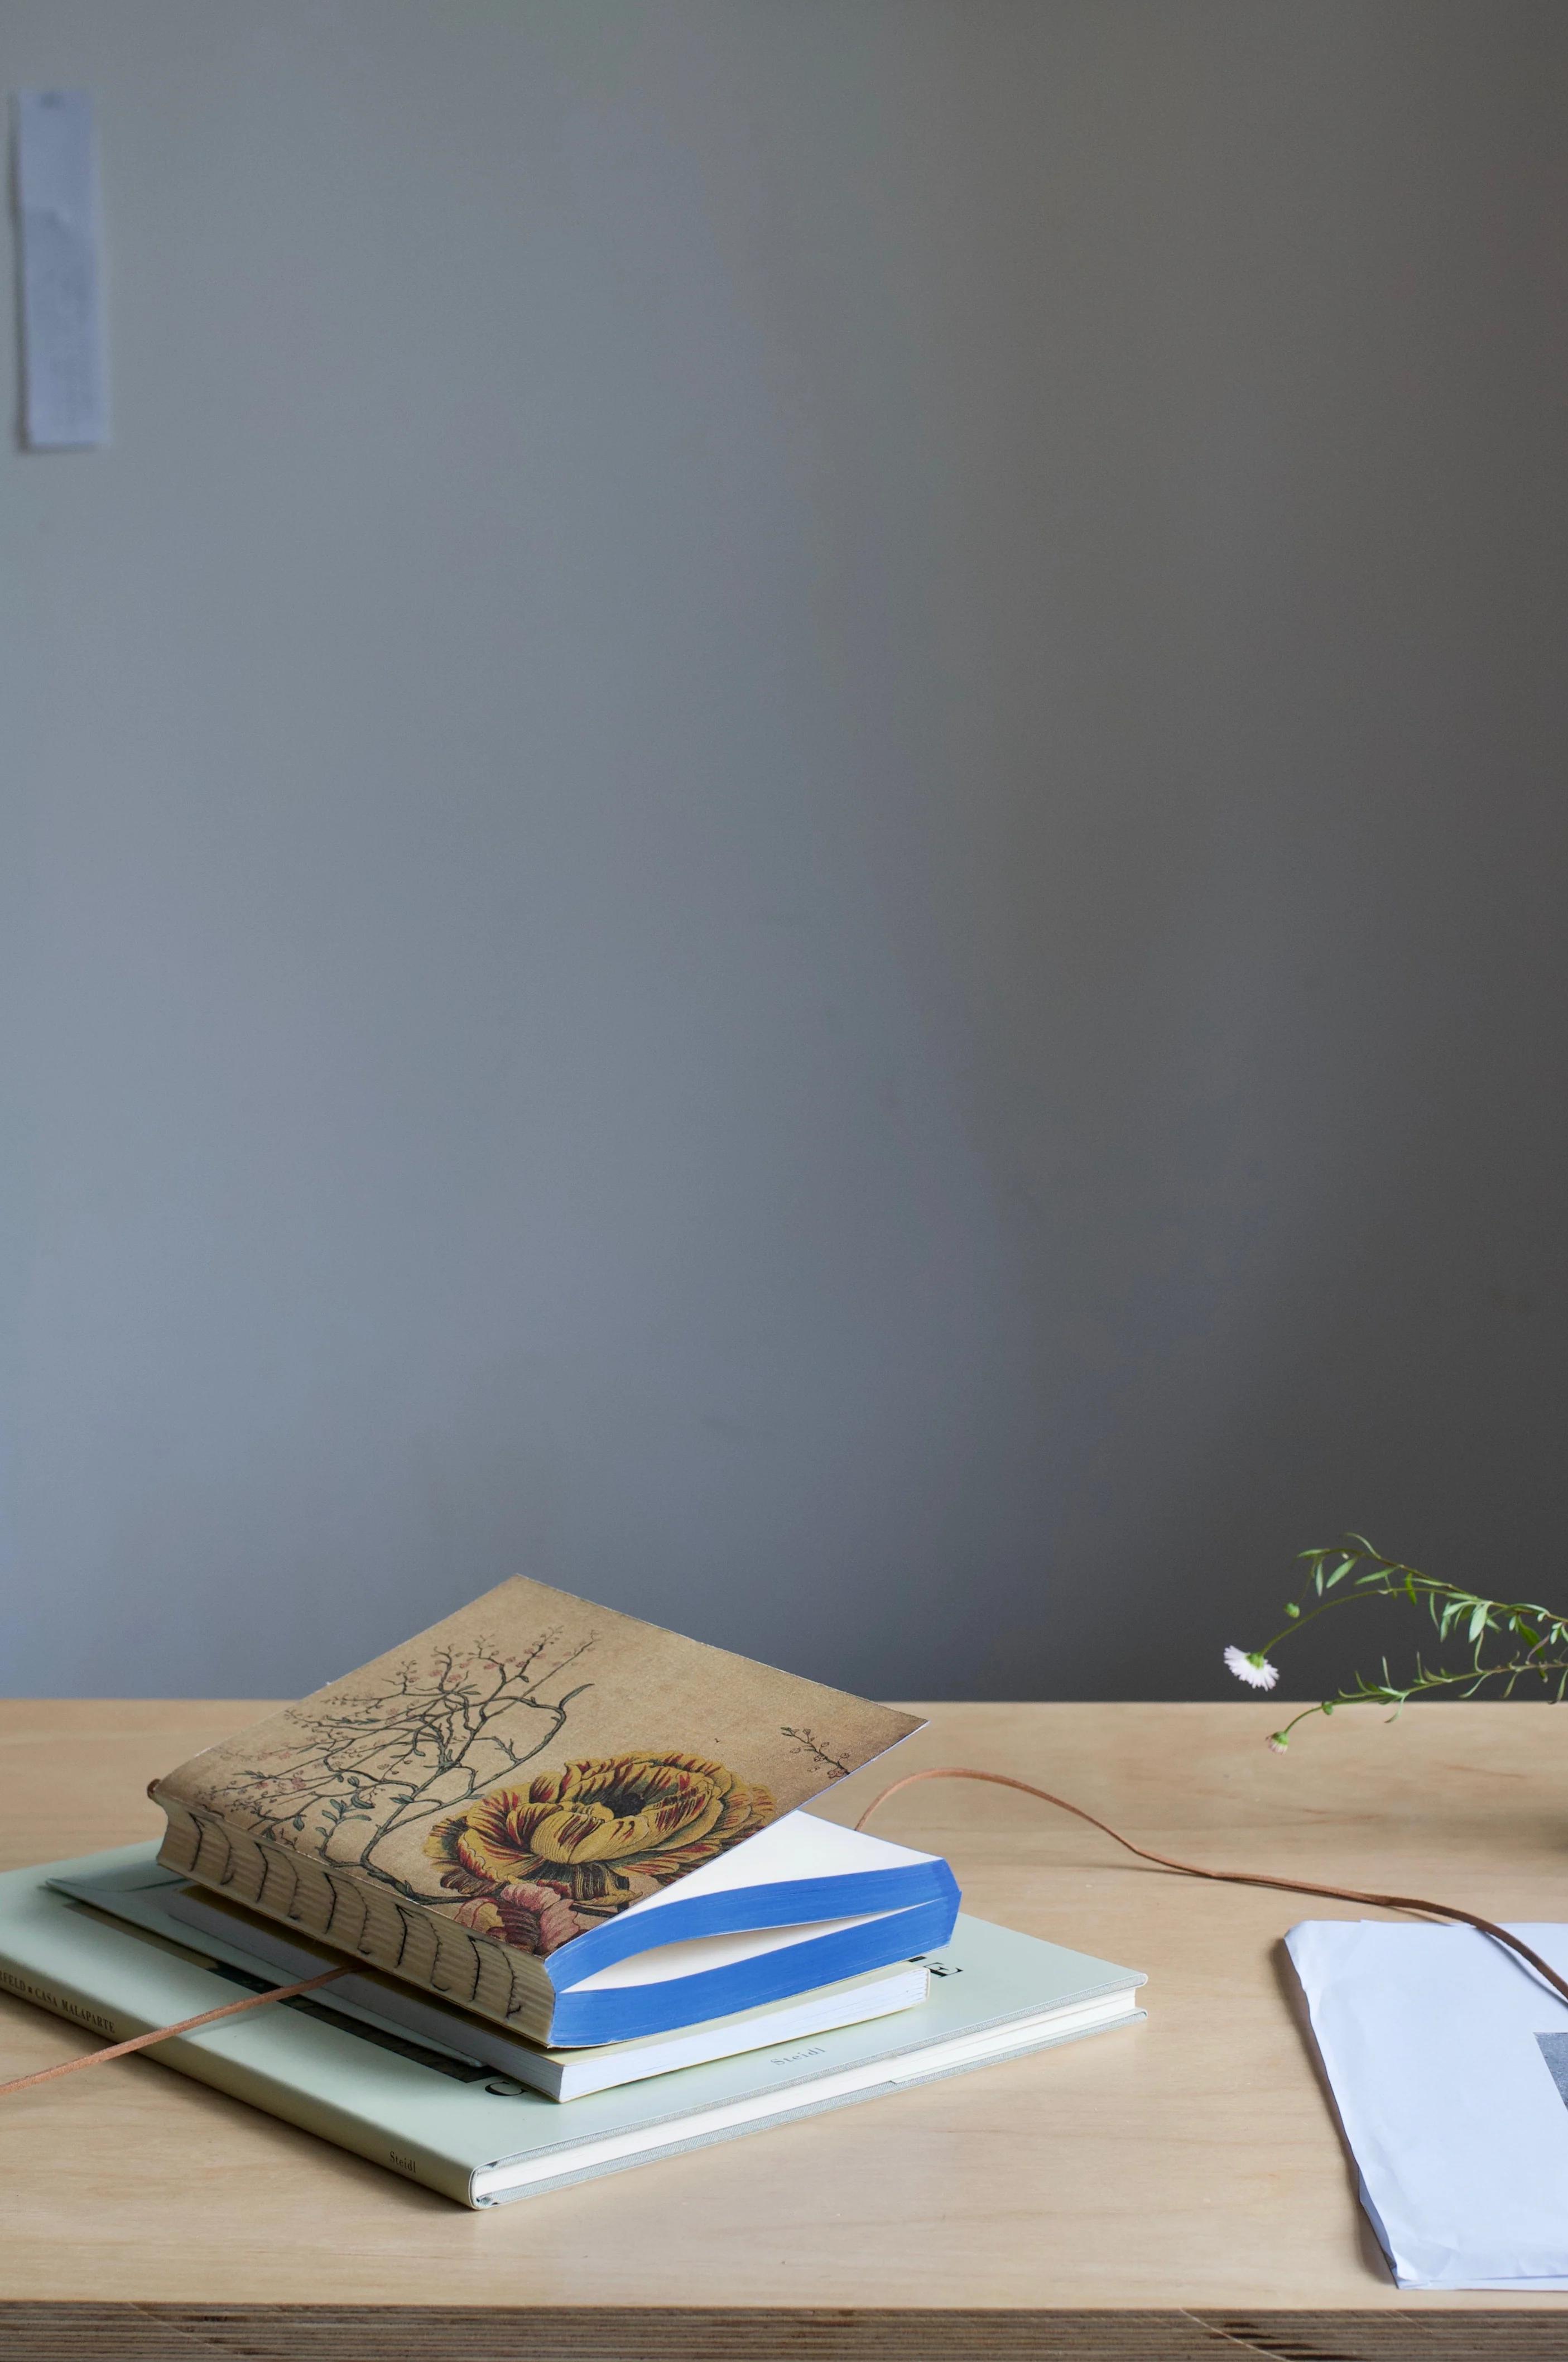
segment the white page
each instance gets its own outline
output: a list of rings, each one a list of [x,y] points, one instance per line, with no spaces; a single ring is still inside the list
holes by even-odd
[[[85,93],[50,90],[18,93],[15,101],[16,187],[19,233],[20,303],[23,347],[25,440],[32,449],[98,447],[107,438],[107,410],[98,249],[96,176],[90,104]]]
[[[561,1990],[578,1993],[646,1986],[712,1970],[841,1931],[889,1915],[873,1913],[784,1927],[734,1931],[674,1941],[634,1955],[585,1976]]]
[[[923,1863],[933,1858],[802,1812],[788,1814],[669,1886],[628,1906],[621,1917],[627,1919],[694,1896],[818,1877],[851,1875]],[[714,1969],[887,1915],[875,1910],[822,1921],[694,1937],[657,1946],[584,1976],[562,1990],[580,1993],[651,1984]]]
[[[629,1905],[622,1916],[626,1918],[702,1894],[823,1877],[848,1876],[922,1864],[935,1859],[865,1832],[856,1831],[798,1810],[783,1816],[672,1884]]]
[[[1568,2289],[1568,2003],[1507,1949],[1471,1928],[1356,1921],[1313,1921],[1296,1926],[1286,1940],[1308,2000],[1319,2048],[1362,2180],[1363,2201],[1401,2287]],[[1523,1925],[1514,1930],[1560,1972],[1568,1974],[1568,1926]]]

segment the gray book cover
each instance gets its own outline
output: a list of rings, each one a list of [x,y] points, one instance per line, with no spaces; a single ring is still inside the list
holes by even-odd
[[[257,2011],[160,2045],[152,2057],[471,2206],[491,2205],[1132,2020],[1138,1972],[962,1915],[951,1941],[928,1958],[930,2000],[896,2016],[820,2034],[808,2041],[712,2062],[562,2104],[398,2033],[330,2009],[330,1992]],[[0,1875],[0,1988],[53,2011],[108,2042],[222,2005],[244,1984],[259,1991],[268,1980],[207,1959],[54,1889],[50,1880],[107,1877],[134,1882],[156,1858],[148,1845]]]

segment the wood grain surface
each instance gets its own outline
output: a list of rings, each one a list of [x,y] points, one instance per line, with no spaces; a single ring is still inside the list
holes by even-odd
[[[1454,2312],[1395,2311],[1339,2312],[960,2309],[866,2311],[808,2307],[791,2311],[722,2308],[627,2310],[595,2307],[499,2309],[21,2304],[0,2303],[0,2350],[9,2362],[1233,2362],[1247,2355],[1281,2362],[1558,2362],[1568,2347],[1562,2318],[1538,2310]]]
[[[138,2057],[6,2102],[0,2149],[0,2354],[332,2357],[571,2356],[1264,2353],[1305,2357],[1472,2351],[1568,2354],[1568,2300],[1397,2292],[1354,2202],[1353,2178],[1301,2028],[1279,1937],[1294,1920],[1334,1906],[1183,1880],[1122,1861],[1096,1833],[1007,1791],[962,1783],[917,1787],[878,1819],[885,1834],[947,1854],[971,1912],[1146,1969],[1148,2024],[475,2216]],[[1078,1799],[1143,1843],[1200,1861],[1430,1893],[1505,1918],[1560,1919],[1568,1897],[1568,1713],[1536,1705],[1419,1706],[1391,1726],[1359,1711],[1313,1727],[1280,1760],[1263,1745],[1275,1711],[1246,1701],[1227,1705],[940,1705],[896,1766],[954,1760],[1012,1772]],[[0,1860],[8,1867],[156,1834],[146,1780],[260,1711],[255,1704],[22,1703],[0,1706]],[[71,2055],[82,2037],[48,2014],[0,1997],[0,2075]],[[833,1816],[849,1820],[893,1770],[886,1764],[835,1791]]]

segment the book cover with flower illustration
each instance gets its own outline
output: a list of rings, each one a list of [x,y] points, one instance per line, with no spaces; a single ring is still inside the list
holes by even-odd
[[[411,1981],[452,1992],[488,2014],[534,2016],[562,1980],[554,1958],[585,1936],[721,1856],[921,1727],[918,1719],[716,1649],[518,1577],[384,1656],[200,1755],[151,1787],[171,1820],[163,1860],[270,1915],[299,1924]],[[543,1981],[526,1964],[553,1962]]]

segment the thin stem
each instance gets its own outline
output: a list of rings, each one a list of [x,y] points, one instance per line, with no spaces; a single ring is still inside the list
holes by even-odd
[[[1334,1597],[1326,1597],[1314,1608],[1306,1614],[1293,1617],[1281,1630],[1264,1642],[1253,1654],[1264,1658],[1286,1639],[1307,1627],[1323,1614],[1360,1600],[1380,1595],[1367,1589],[1352,1589]]]
[[[1405,1563],[1386,1559],[1362,1535],[1347,1534],[1336,1549],[1315,1549],[1300,1553],[1312,1569],[1311,1589],[1288,1606],[1286,1623],[1250,1657],[1255,1665],[1323,1613],[1356,1599],[1403,1599],[1412,1606],[1425,1605],[1441,1648],[1452,1640],[1467,1645],[1469,1661],[1461,1671],[1429,1670],[1418,1652],[1414,1677],[1403,1685],[1392,1682],[1385,1660],[1382,1682],[1369,1682],[1359,1673],[1335,1695],[1303,1709],[1271,1737],[1271,1744],[1282,1749],[1300,1722],[1350,1703],[1375,1702],[1390,1705],[1396,1714],[1412,1698],[1440,1690],[1459,1690],[1468,1697],[1492,1680],[1501,1682],[1508,1696],[1521,1678],[1557,1679],[1558,1698],[1568,1689],[1568,1617],[1536,1602],[1494,1600],[1431,1577]],[[1525,1648],[1498,1662],[1486,1661],[1487,1639],[1511,1639]],[[1340,1562],[1329,1573],[1325,1568],[1337,1554]],[[1316,1593],[1316,1604],[1302,1609]]]

